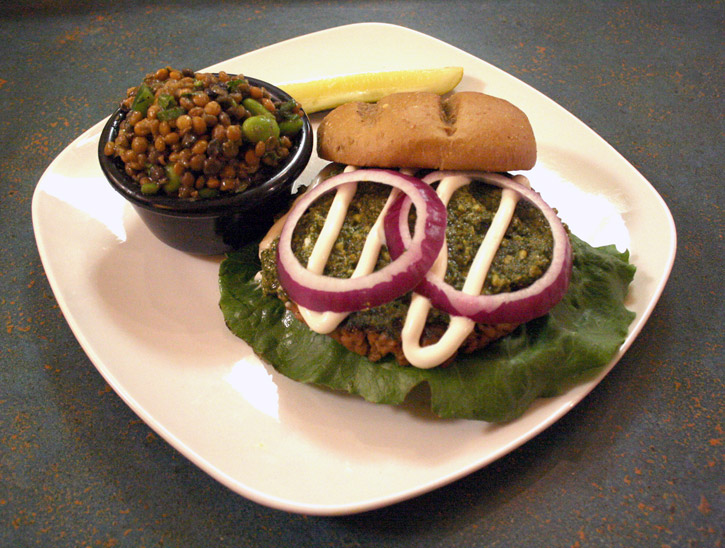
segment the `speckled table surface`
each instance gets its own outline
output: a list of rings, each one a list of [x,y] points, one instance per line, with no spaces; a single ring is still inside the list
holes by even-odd
[[[0,545],[73,547],[244,546],[721,546],[725,541],[725,515],[722,263],[723,251],[723,27],[725,11],[721,2],[522,2],[325,2],[109,2],[6,2],[0,14],[0,227],[0,306],[4,327],[0,335]],[[621,362],[582,403],[542,434],[491,465],[444,488],[394,506],[354,516],[330,518],[299,515],[266,508],[237,495],[195,467],[143,423],[104,382],[72,334],[49,287],[33,236],[30,208],[34,188],[46,167],[73,139],[111,112],[122,92],[144,74],[162,65],[202,67],[280,40],[339,25],[364,21],[390,22],[424,32],[480,57],[535,87],[583,120],[640,170],[667,202],[677,223],[679,248],[672,276],[647,326]]]

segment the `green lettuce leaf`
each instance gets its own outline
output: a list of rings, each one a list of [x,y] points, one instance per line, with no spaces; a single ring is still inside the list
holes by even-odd
[[[564,299],[545,316],[521,326],[510,335],[473,354],[458,356],[453,365],[426,370],[398,365],[392,357],[374,363],[346,349],[328,336],[314,333],[294,317],[276,297],[265,296],[253,278],[260,269],[256,245],[250,245],[227,256],[220,268],[220,306],[229,329],[251,346],[255,353],[274,366],[280,373],[297,381],[314,384],[359,395],[373,403],[400,404],[417,385],[428,384],[431,410],[441,417],[474,419],[496,422],[509,421],[521,415],[536,398],[557,395],[575,383],[591,377],[611,360],[625,339],[634,314],[625,308],[623,303],[636,268],[628,262],[628,252],[620,253],[612,246],[594,248],[572,235],[574,266],[570,287]]]

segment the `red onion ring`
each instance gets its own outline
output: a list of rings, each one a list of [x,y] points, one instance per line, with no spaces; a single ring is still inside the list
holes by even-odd
[[[339,174],[324,181],[306,192],[292,208],[280,234],[277,256],[278,275],[280,282],[292,301],[299,305],[314,311],[350,312],[384,304],[410,291],[421,282],[435,260],[444,242],[447,212],[445,206],[431,187],[419,179],[388,170],[376,169],[363,169]],[[394,261],[379,270],[367,275],[354,278],[338,278],[315,274],[299,263],[291,248],[292,236],[299,219],[312,203],[323,194],[343,185],[360,181],[367,181],[385,184],[399,189],[416,208],[417,217],[414,237],[410,238],[407,246]]]
[[[568,288],[572,266],[572,250],[566,230],[555,212],[541,197],[538,193],[500,174],[479,172],[442,171],[431,173],[422,179],[428,185],[449,176],[460,175],[512,190],[541,210],[550,227],[554,242],[551,262],[546,272],[531,285],[518,291],[489,295],[470,295],[456,289],[441,279],[428,274],[415,291],[430,299],[432,305],[441,310],[455,316],[463,316],[480,323],[494,324],[503,323],[523,323],[544,315],[563,297]],[[412,241],[407,221],[410,202],[402,195],[391,207],[385,220],[385,230],[387,243],[392,259],[400,255]]]

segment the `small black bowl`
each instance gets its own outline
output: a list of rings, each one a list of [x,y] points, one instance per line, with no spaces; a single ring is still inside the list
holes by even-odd
[[[148,196],[141,193],[139,185],[125,173],[122,160],[104,154],[105,143],[115,139],[120,123],[127,113],[119,108],[110,118],[101,132],[98,150],[100,166],[111,186],[129,201],[146,225],[156,237],[173,248],[194,254],[209,255],[221,254],[238,248],[246,243],[263,235],[271,226],[275,214],[290,203],[293,183],[305,168],[311,156],[313,145],[313,132],[308,117],[303,113],[303,127],[284,164],[267,180],[242,192],[214,198],[193,200],[164,196]],[[292,99],[287,93],[268,83],[254,78],[246,77],[250,84],[267,89],[275,100],[288,101]]]

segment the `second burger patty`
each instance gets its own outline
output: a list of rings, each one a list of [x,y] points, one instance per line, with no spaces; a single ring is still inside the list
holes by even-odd
[[[539,210],[522,200],[517,204],[514,215],[501,245],[496,254],[484,284],[483,294],[493,294],[522,289],[531,284],[545,272],[551,261],[553,241],[548,224]],[[478,181],[474,181],[455,192],[449,204],[446,237],[448,252],[448,267],[445,280],[458,289],[462,288],[471,263],[495,215],[501,196],[501,189]],[[401,333],[411,297],[410,293],[383,305],[351,313],[331,335],[350,350],[376,361],[390,353],[402,364],[407,363],[402,352]],[[388,198],[390,186],[361,181],[323,274],[334,277],[350,277],[356,265],[368,233]],[[320,199],[305,213],[295,229],[292,244],[293,251],[302,264],[306,264],[326,217],[335,193],[330,193]],[[465,353],[480,349],[490,342],[513,331],[517,324],[478,325],[459,350]],[[276,242],[262,253],[262,287],[266,294],[274,294],[295,309],[276,278]],[[432,344],[442,336],[449,322],[449,315],[431,307],[421,345]],[[384,246],[378,261],[378,269],[390,262],[388,249]]]

